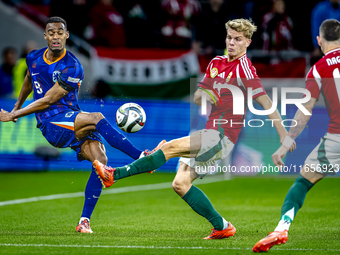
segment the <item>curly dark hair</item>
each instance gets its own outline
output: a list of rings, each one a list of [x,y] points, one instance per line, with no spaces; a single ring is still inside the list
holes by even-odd
[[[65,20],[63,18],[55,16],[56,17],[50,17],[45,23],[45,30],[47,25],[47,24],[52,23],[63,23],[67,31],[67,24]]]

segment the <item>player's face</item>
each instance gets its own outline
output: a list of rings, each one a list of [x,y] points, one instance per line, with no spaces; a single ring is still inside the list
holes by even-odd
[[[244,32],[238,32],[234,30],[229,28],[227,31],[226,44],[226,45],[228,52],[228,56],[232,59],[236,58],[239,56],[243,55],[246,51],[247,48],[250,44],[251,40],[246,38],[243,33]]]
[[[44,37],[47,42],[49,49],[54,53],[58,53],[64,50],[66,40],[69,36],[69,32],[65,30],[67,29],[63,23],[48,23],[45,30]]]

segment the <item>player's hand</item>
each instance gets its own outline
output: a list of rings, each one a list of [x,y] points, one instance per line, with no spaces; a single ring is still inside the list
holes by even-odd
[[[289,153],[294,151],[296,148],[296,143],[294,140],[294,142],[289,149]]]
[[[2,109],[1,108],[0,117],[0,121],[2,122],[6,122],[13,121],[13,118],[12,118],[10,113]]]
[[[18,118],[16,118],[12,120],[15,124],[18,120]],[[12,114],[15,110],[16,109],[13,109],[10,114]]]
[[[282,145],[280,147],[272,156],[273,163],[277,166],[282,166],[283,168],[284,164],[282,160],[285,156],[288,150],[288,148]]]
[[[207,98],[207,102],[209,102],[211,104],[215,104],[215,102],[216,101],[217,103],[218,99],[214,91],[207,89],[214,98],[214,99],[207,93],[204,91],[207,95],[206,100]],[[215,99],[215,101],[213,100]]]
[[[296,148],[296,143],[295,140],[289,149],[289,153],[293,152]],[[280,140],[281,146],[285,138],[285,136],[281,138]]]

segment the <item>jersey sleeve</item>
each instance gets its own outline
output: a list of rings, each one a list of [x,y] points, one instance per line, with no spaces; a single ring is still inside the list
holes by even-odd
[[[61,71],[61,74],[58,80],[58,84],[63,88],[69,92],[74,91],[72,90],[77,90],[80,86],[84,77],[84,74],[82,65],[78,63],[74,63],[73,65],[67,66]]]
[[[198,83],[198,87],[206,89],[208,89],[212,90],[212,78],[216,77],[214,76],[212,76],[214,71],[213,68],[214,59],[212,60],[211,60],[207,68],[204,76],[200,82]]]
[[[263,86],[261,81],[256,72],[255,68],[252,64],[249,59],[244,58],[240,60],[240,64],[239,64],[237,77],[239,82],[247,91],[247,88],[252,88],[252,94],[253,92],[252,98],[254,99],[262,95],[265,95],[266,93]]]
[[[321,77],[317,70],[315,65],[313,65],[313,66],[308,73],[306,77],[306,89],[310,91],[311,95],[312,98],[316,98],[318,101],[321,89]]]
[[[32,60],[34,53],[36,50],[32,50],[34,51],[29,52],[26,57],[26,63],[28,72],[30,75],[30,71]]]

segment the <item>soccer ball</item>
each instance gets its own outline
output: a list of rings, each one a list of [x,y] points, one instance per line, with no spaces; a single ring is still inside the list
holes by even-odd
[[[144,109],[139,105],[135,103],[127,103],[119,107],[119,108],[116,113],[116,122],[119,128],[124,131],[128,133],[133,133],[138,131],[142,129],[145,123],[146,119],[146,115]]]

